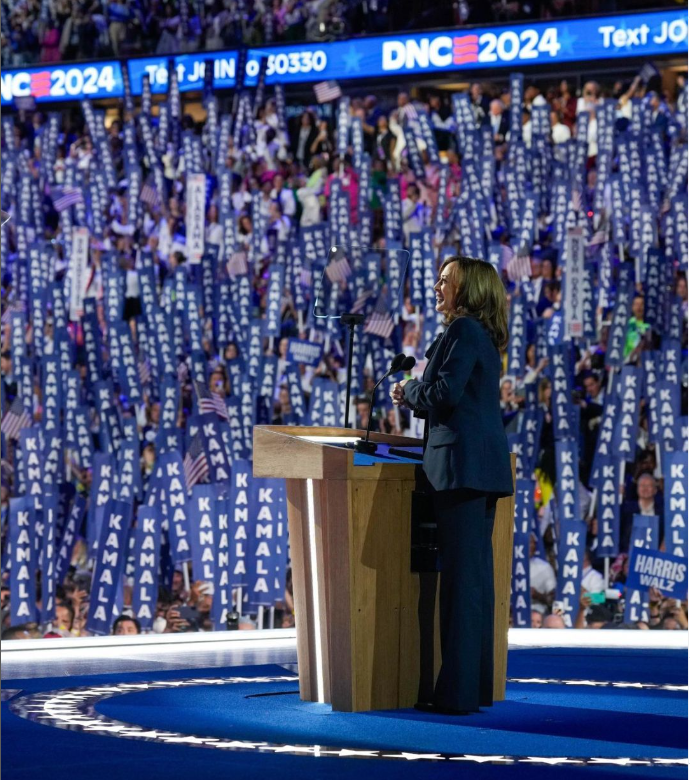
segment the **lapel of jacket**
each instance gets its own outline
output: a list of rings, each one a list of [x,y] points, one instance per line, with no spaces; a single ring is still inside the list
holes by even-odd
[[[426,379],[429,372],[429,369],[433,361],[434,356],[436,353],[441,340],[445,332],[439,334],[429,347],[425,354],[428,361],[423,374],[423,379]]]

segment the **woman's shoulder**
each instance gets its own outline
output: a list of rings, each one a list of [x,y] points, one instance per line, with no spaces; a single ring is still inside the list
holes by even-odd
[[[475,337],[481,334],[488,335],[479,321],[473,317],[469,316],[459,316],[449,324],[447,331],[448,336],[453,338],[466,337]]]
[[[471,316],[461,316],[450,323],[446,332],[447,337],[452,340],[461,340],[464,342],[471,342],[478,350],[483,351],[488,350],[493,353],[497,351],[489,333],[485,326],[478,320]]]

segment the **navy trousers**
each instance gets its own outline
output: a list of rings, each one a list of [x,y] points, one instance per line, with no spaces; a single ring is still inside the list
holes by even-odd
[[[492,535],[495,515],[496,497],[469,490],[434,491],[434,507],[438,528],[440,563],[440,623],[442,666],[435,687],[433,701],[437,706],[459,710],[478,711],[479,706],[490,706],[493,702],[494,589]]]

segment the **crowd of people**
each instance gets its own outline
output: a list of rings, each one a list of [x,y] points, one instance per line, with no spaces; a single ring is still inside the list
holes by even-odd
[[[30,351],[41,334],[33,330],[19,285],[20,267],[26,260],[18,197],[19,178],[28,176],[38,189],[43,215],[29,240],[50,242],[57,282],[70,278],[69,231],[83,220],[91,230],[86,298],[94,300],[105,344],[110,343],[106,275],[116,268],[123,278],[121,312],[140,357],[150,348],[140,341],[147,329],[141,297],[142,252],[150,253],[161,303],[174,292],[178,269],[185,268],[189,284],[200,281],[188,254],[186,184],[191,158],[182,151],[181,139],[190,135],[213,153],[206,155],[205,241],[218,247],[217,284],[247,273],[251,286],[251,319],[266,318],[270,270],[281,245],[294,245],[307,228],[330,223],[334,188],[349,201],[350,232],[356,235],[365,213],[371,216],[371,247],[384,249],[389,217],[386,205],[399,186],[401,217],[400,246],[409,248],[415,234],[432,227],[435,257],[467,249],[457,215],[468,186],[470,166],[454,104],[440,93],[412,96],[402,91],[390,106],[373,95],[350,95],[346,107],[349,122],[362,128],[362,149],[355,153],[350,136],[343,151],[337,128],[309,109],[289,123],[274,96],[258,103],[240,133],[231,133],[219,155],[205,125],[183,114],[180,131],[158,147],[155,160],[141,133],[134,135],[146,182],[155,182],[150,172],[159,165],[166,190],[145,198],[130,192],[132,116],[125,114],[108,122],[103,145],[81,112],[62,111],[56,144],[50,140],[50,121],[40,113],[19,111],[3,122],[3,168],[13,162],[14,189],[3,174],[2,206],[10,219],[3,228],[2,329],[2,383],[6,410],[22,392],[14,372],[9,314],[23,309],[27,316],[26,345]],[[528,83],[520,110],[521,139],[510,135],[511,92],[505,83],[472,84],[468,99],[476,132],[490,137],[492,179],[484,241],[502,246],[496,269],[505,279],[507,302],[521,296],[529,302],[528,344],[522,369],[508,371],[507,356],[500,391],[506,432],[520,435],[533,390],[543,419],[533,473],[522,475],[535,481],[531,560],[532,627],[564,627],[556,604],[558,503],[552,399],[553,380],[547,347],[562,341],[564,258],[555,242],[553,205],[548,196],[541,201],[527,268],[515,264],[520,252],[507,220],[511,146],[529,151],[546,137],[551,165],[567,165],[569,147],[585,146],[583,178],[574,212],[591,240],[587,249],[593,267],[602,263],[597,232],[612,251],[612,291],[634,263],[630,253],[614,246],[609,232],[610,186],[604,192],[604,206],[596,202],[599,105],[615,100],[614,133],[623,139],[639,111],[662,138],[665,160],[676,160],[675,150],[687,145],[686,127],[679,115],[685,84],[681,78],[671,94],[638,77],[626,82],[586,83],[579,95],[566,80],[545,90]],[[605,360],[614,296],[597,296],[596,332],[576,342],[571,369],[572,401],[578,408],[581,510],[588,529],[578,627],[621,626],[633,519],[637,514],[658,516],[664,549],[660,451],[650,439],[645,397],[641,398],[635,457],[627,463],[621,479],[621,527],[619,553],[609,570],[597,555],[597,517],[592,465],[613,372]],[[278,359],[268,422],[295,422],[295,400],[286,378],[290,337],[324,344],[319,365],[298,364],[306,407],[316,379],[325,378],[345,387],[345,337],[323,329],[295,303],[295,286],[286,278],[280,302],[280,335],[264,341],[264,354]],[[70,572],[57,588],[57,612],[52,626],[10,625],[10,573],[3,567],[3,628],[13,637],[84,635],[93,563],[83,528],[72,551]],[[187,587],[179,565],[161,586],[153,631],[208,630],[212,593],[193,573]],[[201,343],[210,392],[224,404],[237,395],[235,361],[248,358],[247,334],[233,331],[221,342],[214,321],[202,308]],[[155,469],[162,400],[148,378],[143,380],[143,397],[137,406],[115,391],[112,400],[120,415],[136,419],[144,488]],[[424,314],[413,304],[408,280],[400,312],[392,312],[392,328],[384,334],[372,329],[365,344],[416,355],[421,371],[427,346]],[[646,284],[639,277],[627,322],[623,365],[638,365],[643,351],[657,348],[661,340],[645,307]],[[648,619],[628,628],[687,629],[687,599],[680,603],[653,592]],[[6,565],[11,499],[17,495],[16,437],[5,442],[2,475],[3,558]],[[191,356],[186,350],[176,356],[181,393],[176,427],[184,431],[194,403]],[[386,433],[419,433],[415,421],[376,398],[373,425]],[[674,251],[669,265],[668,292],[687,318],[687,260]],[[365,355],[363,383],[355,402],[357,427],[366,428],[377,363]],[[220,198],[222,172],[231,171],[235,244],[227,247]],[[104,201],[88,195],[104,156],[110,156],[116,175]],[[92,471],[73,459],[64,475],[79,495],[90,496]],[[34,361],[30,424],[40,424],[46,413],[38,359]],[[131,581],[125,577],[123,612],[111,628],[116,634],[140,631],[131,609]],[[88,358],[79,321],[69,326],[78,368],[86,379]],[[293,625],[289,569],[284,599],[277,601],[277,625]],[[687,417],[687,334],[684,326],[682,349],[680,417]],[[83,192],[84,199],[58,211],[56,192]],[[422,115],[428,116],[433,138],[410,134]],[[44,330],[51,349],[55,313],[48,306]],[[235,615],[240,629],[257,627],[255,615]],[[91,432],[98,447],[99,417],[92,411]],[[550,334],[548,345],[538,343],[541,322]],[[606,603],[591,604],[591,594],[607,591]],[[96,235],[93,211],[101,209],[102,226]],[[535,123],[545,109],[550,132]],[[410,149],[413,138],[420,154],[421,168]],[[662,201],[654,219],[664,218]]]
[[[496,0],[488,4],[467,0],[430,6],[418,0],[399,6],[386,0],[207,0],[203,2],[149,0],[86,1],[78,0],[2,0],[2,64],[7,67],[18,67],[30,64],[149,54],[167,54],[214,50],[276,42],[323,41],[364,34],[382,34],[402,30],[418,30],[497,22],[516,22],[537,19],[556,19],[570,16],[633,10],[627,2],[624,9],[616,0],[591,0],[584,5],[567,0]],[[655,5],[675,6],[674,0],[665,0]],[[649,6],[649,2],[641,2],[639,8]]]
[[[10,627],[5,615],[9,606],[10,593],[7,584],[2,585],[0,603],[3,614],[2,639],[31,639],[90,636],[86,627],[91,591],[91,577],[86,568],[79,570],[75,564],[57,592],[57,601],[54,620],[49,627],[32,621]],[[175,570],[169,588],[161,588],[157,602],[151,632],[162,634],[213,631],[213,624],[211,618],[211,597],[204,582],[199,580],[186,587],[182,571]],[[273,614],[267,613],[260,626],[258,615],[230,613],[226,626],[227,630],[256,630],[262,628],[294,628],[294,604],[292,600],[291,582],[289,577],[284,602]],[[132,610],[132,585],[125,587],[122,611],[112,622],[111,635],[129,635],[142,633],[142,626]],[[79,556],[78,552],[73,562],[78,563]]]

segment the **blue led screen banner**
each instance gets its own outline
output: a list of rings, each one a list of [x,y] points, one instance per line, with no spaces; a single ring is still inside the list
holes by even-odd
[[[1,105],[9,105],[15,97],[34,97],[37,102],[48,102],[87,99],[101,99],[111,97],[122,97],[124,93],[121,63],[114,61],[100,62],[85,64],[33,67],[18,70],[3,68],[1,79]]]
[[[293,44],[249,49],[246,63],[245,85],[256,85],[262,58],[267,58],[266,83],[304,83],[320,81],[483,70],[599,60],[688,54],[687,10],[672,9],[655,12],[499,26],[416,33],[407,35],[351,39],[326,43]],[[122,63],[110,61],[84,64],[46,66],[23,69],[4,69],[1,78],[1,103],[8,106],[15,97],[33,96],[39,102],[116,97],[123,97]],[[218,89],[231,88],[236,83],[237,51],[218,51],[178,55],[173,58],[181,91],[202,90],[206,61],[212,61],[214,70],[213,86]],[[160,57],[127,60],[132,95],[141,95],[143,75],[150,75],[152,93],[167,90],[168,58]]]

